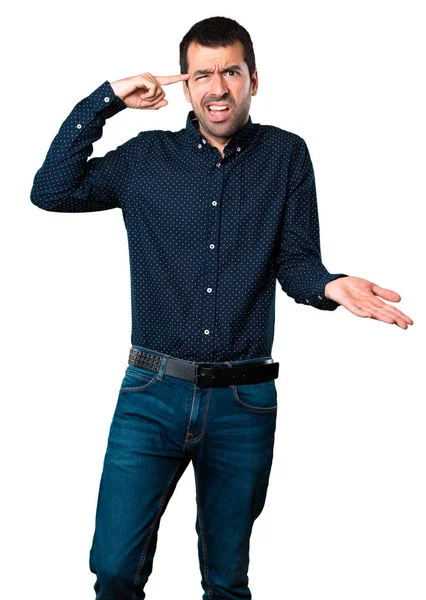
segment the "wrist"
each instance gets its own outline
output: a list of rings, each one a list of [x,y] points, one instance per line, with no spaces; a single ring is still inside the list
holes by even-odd
[[[332,291],[334,286],[333,285],[337,280],[342,278],[345,277],[349,277],[349,275],[345,274],[340,274],[326,284],[324,288],[324,296],[330,299],[334,299],[331,297]]]
[[[324,292],[325,297],[331,299],[329,294],[330,292],[330,285],[334,282],[332,281],[330,282],[329,282],[325,285]]]

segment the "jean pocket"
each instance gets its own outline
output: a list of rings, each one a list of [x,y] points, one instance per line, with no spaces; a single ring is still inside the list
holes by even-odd
[[[238,404],[248,410],[259,412],[271,412],[277,410],[277,392],[274,379],[265,382],[252,384],[234,385],[233,388],[233,397]]]
[[[158,380],[157,378],[158,372],[154,372],[144,368],[138,367],[132,365],[127,368],[120,388],[120,392],[136,392],[141,391],[151,386]]]

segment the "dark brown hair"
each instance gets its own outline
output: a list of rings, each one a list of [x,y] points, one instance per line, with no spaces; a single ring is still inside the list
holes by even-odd
[[[238,40],[242,43],[244,50],[244,60],[248,67],[250,78],[251,78],[256,68],[254,51],[251,38],[247,30],[234,20],[226,17],[217,16],[204,19],[193,25],[183,38],[179,46],[180,56],[180,65],[181,73],[188,73],[188,68],[187,51],[191,42],[208,47],[224,47],[232,44]]]

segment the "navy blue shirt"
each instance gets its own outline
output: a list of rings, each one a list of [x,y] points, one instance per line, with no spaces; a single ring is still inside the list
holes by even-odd
[[[195,113],[190,110],[184,128],[178,131],[150,130],[141,132],[104,156],[88,159],[107,119],[126,108],[125,102],[115,95],[109,81],[105,81],[88,96],[76,104],[50,145],[46,158],[34,177],[30,200],[41,209],[59,212],[85,212],[121,208],[128,237],[131,283],[132,328],[131,343],[191,361],[214,361],[241,360],[272,355],[274,332],[276,283],[298,303],[324,310],[334,310],[340,305],[324,296],[324,287],[330,281],[347,274],[330,274],[322,262],[314,172],[307,145],[299,135],[271,125],[254,124],[250,118],[225,146],[224,156],[201,135]]]

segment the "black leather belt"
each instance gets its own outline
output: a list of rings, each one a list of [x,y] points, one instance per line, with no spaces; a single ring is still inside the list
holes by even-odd
[[[156,354],[131,347],[129,355],[128,364],[156,372],[160,369],[162,358],[167,356],[164,374],[193,382],[200,387],[225,387],[244,384],[264,382],[278,377],[279,363],[267,358],[261,362],[246,363],[239,365],[212,363],[201,363],[189,362],[162,354]]]

